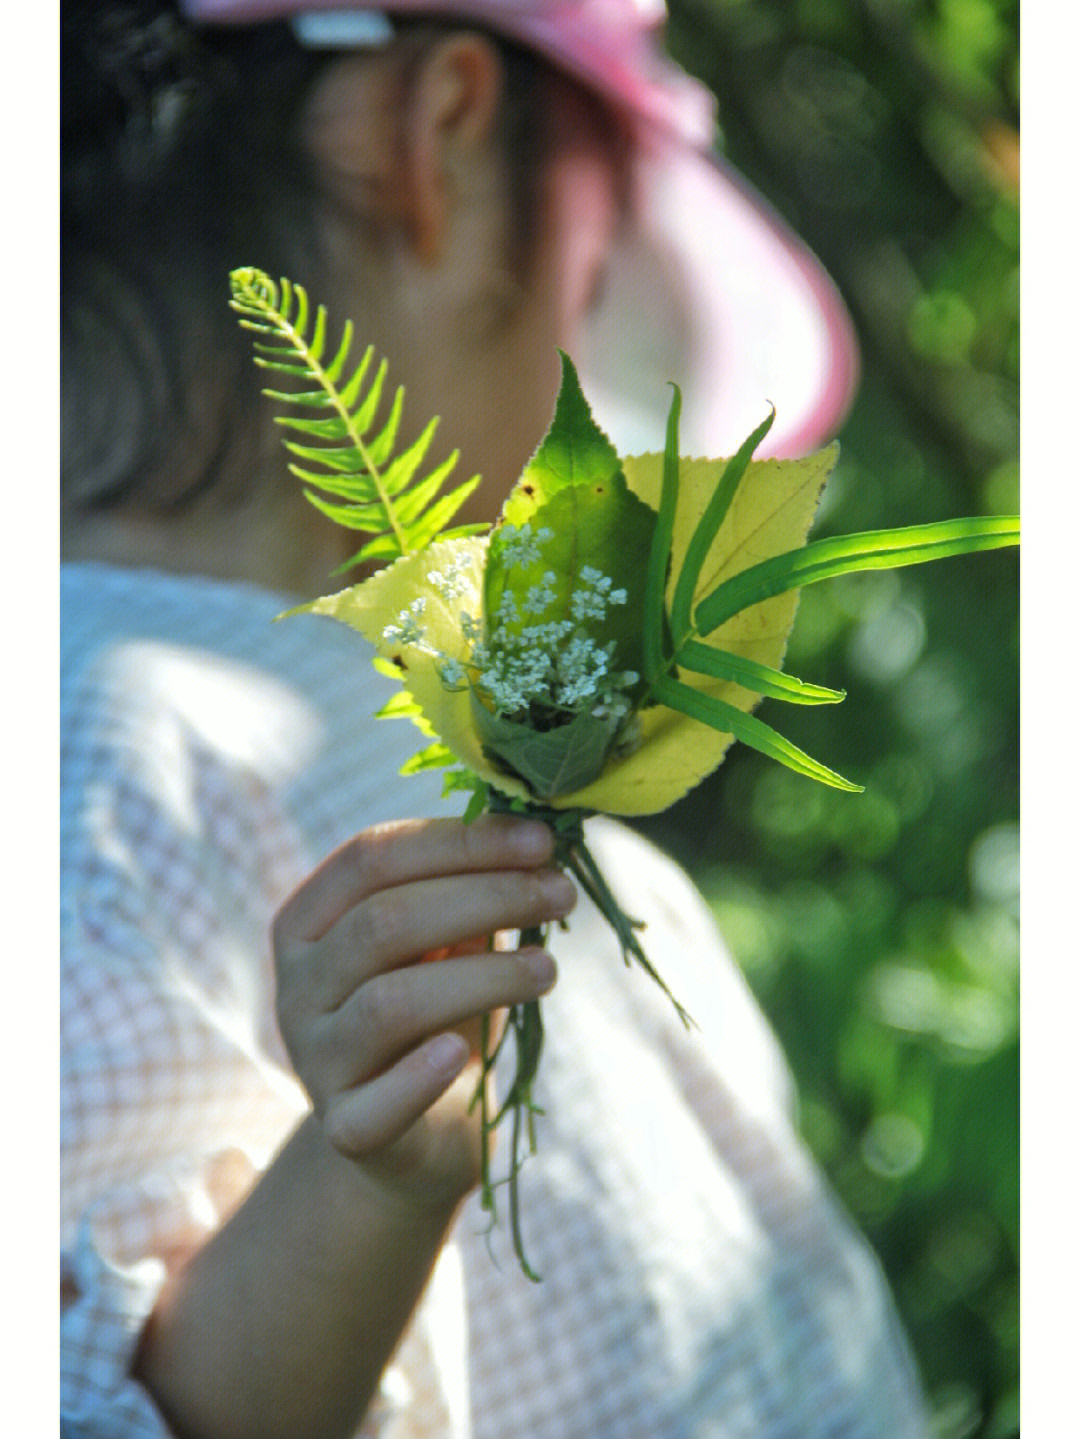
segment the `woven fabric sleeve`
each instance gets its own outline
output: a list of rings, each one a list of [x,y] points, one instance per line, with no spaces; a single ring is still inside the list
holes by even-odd
[[[309,1107],[275,1030],[269,930],[273,912],[312,866],[311,853],[282,799],[311,750],[311,722],[303,701],[270,672],[191,646],[128,635],[102,645],[67,688],[63,710],[61,1117],[61,1410],[63,1434],[84,1439],[161,1439],[170,1429],[131,1371],[142,1329],[169,1272],[206,1241],[242,1199]],[[463,1300],[452,1254],[444,1262],[360,1433],[394,1439],[441,1432],[459,1439],[468,1422],[455,1416],[429,1342],[432,1325],[441,1326],[459,1350]],[[463,1353],[449,1382],[463,1389]]]

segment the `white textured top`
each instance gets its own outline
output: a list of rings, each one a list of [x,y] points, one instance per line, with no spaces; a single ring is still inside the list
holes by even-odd
[[[288,601],[250,587],[80,565],[62,572],[62,1433],[123,1439],[169,1434],[151,1399],[128,1374],[139,1333],[172,1259],[201,1242],[307,1111],[274,1026],[268,931],[275,908],[327,852],[370,822],[443,810],[437,775],[400,780],[396,769],[420,741],[411,725],[370,719],[392,687],[372,670],[360,637],[330,621],[306,617],[271,623]],[[544,1003],[546,1046],[535,1098],[543,1108],[538,1152],[521,1176],[525,1239],[540,1286],[520,1275],[504,1232],[488,1240],[478,1202],[468,1203],[361,1433],[396,1439],[905,1439],[927,1432],[918,1384],[876,1261],[829,1194],[790,1127],[791,1082],[774,1039],[684,873],[618,825],[593,822],[594,851],[626,908],[647,921],[646,952],[700,1026],[689,1035],[646,975],[626,969],[606,928],[584,900],[553,944],[561,980]]]

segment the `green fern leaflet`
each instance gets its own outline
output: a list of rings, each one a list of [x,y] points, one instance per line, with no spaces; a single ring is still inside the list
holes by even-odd
[[[369,345],[357,365],[349,372],[354,327],[346,321],[337,349],[327,362],[327,310],[319,304],[313,316],[305,289],[283,278],[279,285],[257,268],[241,268],[230,273],[231,308],[241,316],[240,325],[262,337],[254,341],[256,366],[291,378],[293,389],[263,389],[266,397],[307,413],[275,416],[276,422],[305,439],[283,441],[295,459],[288,469],[305,484],[305,497],[332,521],[372,536],[338,571],[367,560],[388,560],[423,549],[437,536],[445,540],[485,530],[484,524],[445,529],[480,481],[476,476],[443,495],[439,494],[457,462],[458,451],[424,475],[420,471],[439,420],[433,419],[409,447],[394,454],[405,392],[398,386],[384,419],[379,412],[388,369],[385,358],[373,370],[374,350]]]

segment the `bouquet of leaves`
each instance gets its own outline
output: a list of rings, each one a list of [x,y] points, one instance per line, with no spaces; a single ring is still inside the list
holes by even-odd
[[[556,862],[571,873],[614,930],[626,963],[637,965],[668,992],[646,954],[638,925],[619,905],[589,849],[583,823],[592,814],[642,815],[666,809],[716,768],[735,739],[813,780],[850,791],[861,789],[809,756],[752,713],[763,696],[801,705],[839,702],[844,693],[799,680],[780,669],[802,586],[849,572],[902,566],[1018,543],[1017,517],[979,517],[812,541],[806,537],[839,446],[795,460],[752,459],[773,422],[771,413],[729,459],[687,459],[679,456],[680,393],[674,386],[662,452],[622,458],[594,420],[568,356],[551,426],[505,502],[495,526],[451,526],[478,479],[444,489],[458,456],[426,468],[435,419],[408,448],[398,447],[403,392],[384,405],[386,362],[376,365],[370,347],[353,367],[351,324],[329,356],[325,309],[312,311],[303,287],[244,268],[231,274],[232,307],[255,336],[255,363],[284,377],[264,393],[286,408],[276,419],[295,436],[284,441],[309,500],[330,519],[367,535],[348,566],[374,560],[390,562],[362,582],[291,611],[325,614],[357,629],[376,648],[376,666],[400,681],[402,689],[379,714],[412,719],[429,740],[402,773],[445,767],[447,790],[468,790],[467,821],[486,809],[528,812],[548,820],[556,835]],[[496,1197],[489,1159],[491,1135],[505,1119],[510,1124],[509,1213],[515,1251],[527,1275],[518,1201],[518,1174],[536,1141],[533,1090],[544,1040],[539,1000],[514,1006],[497,1043],[485,1024],[482,1077],[477,1092],[484,1138],[482,1202],[495,1220]],[[488,1077],[509,1038],[515,1046],[515,1076],[500,1104],[492,1105]]]

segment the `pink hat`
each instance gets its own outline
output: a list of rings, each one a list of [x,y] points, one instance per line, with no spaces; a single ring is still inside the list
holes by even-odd
[[[623,454],[661,448],[671,379],[684,391],[680,447],[684,453],[730,455],[774,403],[777,419],[761,453],[802,454],[831,437],[845,416],[854,393],[859,360],[851,322],[836,289],[817,260],[744,180],[711,153],[716,105],[710,92],[664,56],[659,40],[665,13],[663,0],[389,0],[378,7],[356,0],[343,6],[340,0],[180,0],[190,19],[207,24],[242,24],[289,17],[302,43],[329,48],[371,47],[385,42],[392,32],[387,16],[412,13],[474,21],[537,52],[618,107],[634,121],[638,141],[637,170],[638,219],[612,257],[603,299],[583,351],[574,357],[596,416]]]

